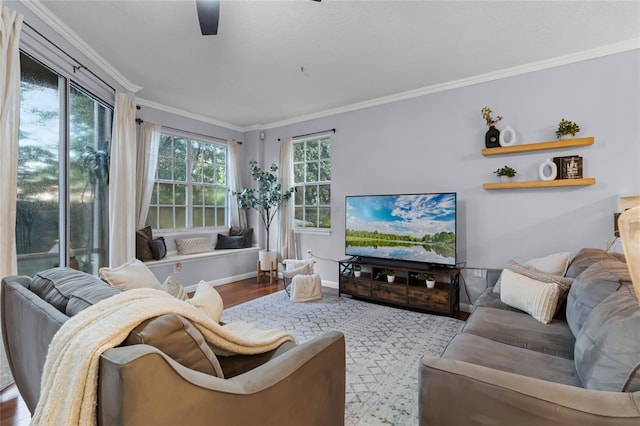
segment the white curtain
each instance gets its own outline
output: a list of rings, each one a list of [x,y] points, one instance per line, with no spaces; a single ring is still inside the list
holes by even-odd
[[[152,194],[157,166],[159,144],[161,132],[161,125],[147,122],[143,122],[140,127],[140,140],[138,146],[136,164],[137,177],[136,178],[136,209],[137,229],[142,229],[145,225],[146,219]]]
[[[281,259],[295,259],[297,255],[295,251],[295,235],[293,229],[294,207],[294,203],[291,198],[279,211],[279,243]],[[282,139],[280,148],[279,167],[282,189],[285,190],[293,186],[293,141],[291,137]]]
[[[242,189],[241,180],[241,171],[239,149],[239,145],[237,141],[233,140],[228,140],[227,142],[229,162],[228,168],[229,172],[229,179],[228,186],[230,192],[239,191]],[[232,195],[230,198],[230,223],[232,227],[247,228],[247,217],[245,209],[240,209],[236,197]]]
[[[109,259],[111,267],[119,266],[135,257],[135,236],[137,220],[135,211],[136,201],[136,134],[135,115],[136,111],[135,102],[124,93],[116,92],[116,97],[112,135],[110,170],[109,199]]]
[[[2,163],[0,170],[0,199],[2,203],[0,210],[0,278],[17,274],[17,265],[15,239],[18,151],[19,131],[20,73],[19,50],[19,41],[23,15],[2,6],[0,0],[0,156]],[[4,345],[0,345],[0,390],[13,382],[5,355]]]

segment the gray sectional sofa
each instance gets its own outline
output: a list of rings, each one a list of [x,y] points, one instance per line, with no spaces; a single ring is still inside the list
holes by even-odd
[[[247,425],[344,425],[345,393],[345,341],[342,333],[332,331],[300,344],[286,342],[270,352],[254,355],[216,356],[196,327],[181,316],[171,313],[146,320],[134,329],[120,346],[105,351],[100,358],[97,397],[97,425],[193,425],[202,424]],[[121,291],[93,276],[67,268],[55,268],[37,274],[33,277],[11,276],[2,279],[2,334],[10,367],[19,391],[32,414],[40,397],[40,381],[49,345],[54,335],[69,318],[86,308]]]
[[[640,308],[624,258],[598,249],[582,249],[572,260],[566,275],[575,278],[567,296],[566,305],[549,324],[539,322],[526,313],[502,303],[499,295],[490,286],[476,302],[474,311],[440,358],[425,356],[420,364],[420,425],[640,425]]]

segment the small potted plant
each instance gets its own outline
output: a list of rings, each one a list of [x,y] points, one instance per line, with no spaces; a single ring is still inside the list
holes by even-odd
[[[503,167],[499,168],[493,172],[500,178],[501,181],[510,181],[516,176],[517,172],[516,170],[506,165]]]
[[[574,122],[562,118],[555,133],[558,139],[562,138],[573,137],[580,131],[579,125]]]
[[[356,264],[350,264],[347,268],[347,269],[352,275],[356,277],[360,277],[361,275],[361,266]]]
[[[419,280],[424,280],[426,284],[427,288],[434,288],[435,286],[435,278],[433,274],[431,273],[421,273],[423,272],[415,274],[414,273],[413,277]]]
[[[485,120],[487,125],[489,128],[485,135],[485,144],[486,148],[500,147],[499,141],[500,131],[495,127],[499,121],[504,117],[498,116],[494,119],[492,116],[492,110],[488,106],[484,106],[481,110],[482,115]]]
[[[376,278],[379,278],[383,276],[386,276],[387,282],[391,283],[394,282],[395,278],[395,271],[390,269],[384,269],[377,274]]]

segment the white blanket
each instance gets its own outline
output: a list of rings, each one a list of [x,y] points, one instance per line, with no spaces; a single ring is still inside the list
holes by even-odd
[[[172,312],[176,313],[190,320],[202,333],[206,340],[215,346],[214,351],[218,355],[262,353],[276,348],[285,341],[295,341],[292,335],[280,330],[260,330],[255,323],[235,322],[221,326],[197,308],[162,291],[153,289],[137,289],[127,291],[104,300],[69,319],[54,336],[46,358],[41,384],[41,395],[32,420],[32,425],[96,425],[97,379],[100,356],[103,352],[120,344],[134,327],[146,319]]]

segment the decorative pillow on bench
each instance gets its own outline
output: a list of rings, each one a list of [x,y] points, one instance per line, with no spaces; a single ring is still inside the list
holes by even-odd
[[[179,256],[180,255],[194,254],[208,252],[213,250],[213,247],[209,238],[207,237],[193,237],[195,238],[176,239],[176,244]]]
[[[238,249],[245,248],[245,236],[227,236],[222,234],[218,234],[217,239],[217,243],[215,248],[216,250],[225,249]]]

